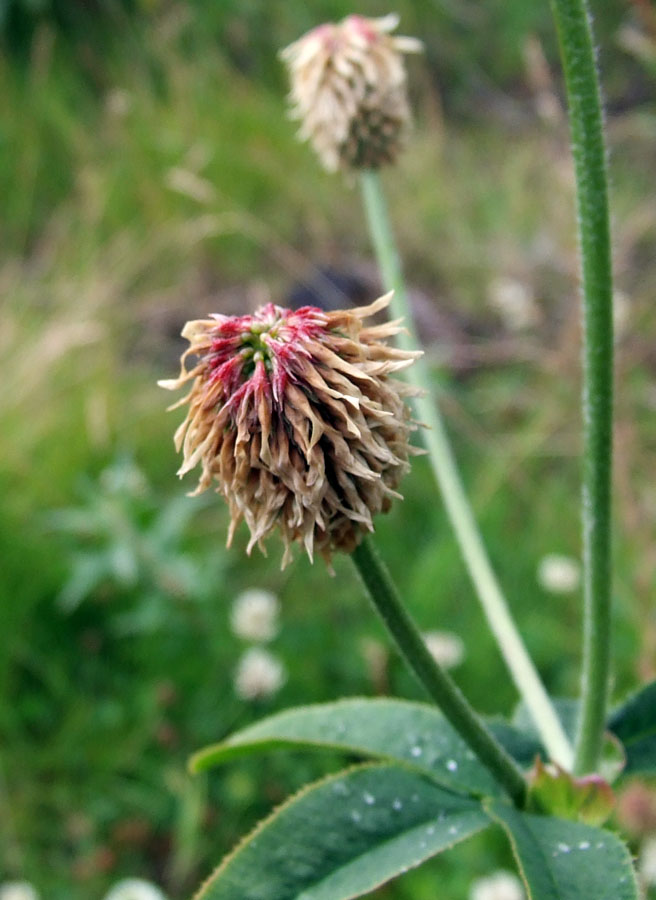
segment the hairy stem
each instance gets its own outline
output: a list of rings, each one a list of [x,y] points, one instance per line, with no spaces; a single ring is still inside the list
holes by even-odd
[[[353,553],[352,557],[373,604],[388,630],[401,654],[422,685],[466,743],[509,794],[516,806],[523,808],[526,798],[526,783],[520,769],[485,726],[452,680],[433,658],[402,601],[388,572],[369,539],[365,538]]]
[[[426,393],[415,400],[418,418],[427,426],[423,436],[434,474],[465,563],[490,627],[517,688],[527,707],[550,757],[564,768],[570,769],[573,762],[573,750],[519,633],[489,560],[472,511],[466,496],[440,411],[431,396],[432,387],[427,364],[420,358],[406,376]],[[397,247],[392,231],[380,180],[376,172],[366,171],[361,174],[361,184],[368,223],[386,290],[394,289],[392,309],[395,316],[404,318],[408,333],[399,335],[399,341],[405,349],[413,349],[418,346]]]
[[[581,713],[576,743],[575,769],[579,774],[597,769],[602,746],[608,696],[611,618],[611,476],[613,367],[612,282],[606,161],[600,91],[595,62],[591,29],[585,0],[551,0],[558,33],[567,89],[572,147],[575,170],[583,303],[583,423],[584,433],[582,513],[584,580],[584,623]]]

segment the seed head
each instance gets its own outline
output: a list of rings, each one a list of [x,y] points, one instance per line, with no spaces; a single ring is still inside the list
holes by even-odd
[[[355,15],[347,17],[339,24],[324,24],[312,30],[282,51],[281,56],[290,71],[292,116],[302,122],[298,137],[310,140],[326,170],[373,168],[394,162],[403,144],[410,119],[406,88],[406,77],[402,53],[421,51],[422,43],[413,38],[390,35],[398,24],[398,16],[392,14],[379,19],[370,19]]]
[[[414,426],[403,398],[412,392],[405,384],[389,377],[421,354],[387,346],[387,340],[401,330],[398,321],[366,326],[363,321],[388,305],[390,294],[365,307],[327,313],[310,305],[294,311],[268,303],[249,316],[212,315],[210,319],[188,322],[182,333],[191,344],[182,357],[180,378],[158,383],[171,390],[191,381],[191,391],[172,408],[188,403],[187,416],[175,434],[176,448],[184,453],[180,476],[201,464],[197,494],[214,484],[227,500],[231,515],[228,546],[240,521],[244,518],[251,532],[248,553],[256,543],[264,551],[264,541],[271,532],[279,529],[285,546],[283,568],[289,560],[292,543],[301,542],[311,559],[316,548],[329,562],[333,551],[352,552],[364,532],[373,530],[372,516],[388,509],[413,451],[408,439]],[[198,360],[189,370],[186,361],[191,354]]]

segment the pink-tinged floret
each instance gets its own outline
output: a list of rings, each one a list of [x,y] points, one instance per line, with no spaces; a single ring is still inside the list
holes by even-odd
[[[277,405],[281,404],[286,386],[300,357],[309,358],[310,354],[305,345],[306,341],[318,338],[327,326],[326,315],[316,307],[306,306],[294,311],[269,303],[253,314],[238,316],[212,316],[216,323],[206,360],[212,383],[221,385],[221,398],[234,409],[244,397],[250,396],[250,389],[244,389],[253,380],[257,391],[268,393]]]
[[[366,18],[355,14],[347,17],[344,22],[344,25],[363,37],[369,42],[372,43],[381,38],[380,31],[375,28],[372,20]]]

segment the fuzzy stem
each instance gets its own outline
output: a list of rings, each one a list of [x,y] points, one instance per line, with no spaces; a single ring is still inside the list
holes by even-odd
[[[386,626],[398,649],[419,681],[466,743],[509,794],[516,806],[523,809],[526,799],[526,783],[520,769],[485,726],[453,681],[432,657],[398,593],[384,564],[370,541],[366,537],[351,555],[375,608]]]
[[[418,417],[427,427],[423,434],[433,471],[465,563],[490,627],[515,684],[529,711],[550,758],[569,771],[573,762],[573,750],[519,633],[489,560],[472,511],[467,499],[439,408],[431,397],[432,387],[428,367],[422,357],[407,373],[408,379],[426,393],[415,400]],[[404,318],[408,334],[399,334],[399,342],[406,350],[418,347],[398,251],[392,231],[380,180],[376,172],[366,170],[360,176],[366,214],[385,288],[394,290],[392,306],[394,316]]]
[[[607,707],[610,659],[611,611],[611,488],[613,362],[612,282],[606,161],[600,91],[595,62],[592,34],[585,0],[552,0],[551,5],[558,32],[567,90],[572,149],[575,169],[583,303],[583,425],[584,433],[582,514],[584,581],[584,623],[581,713],[576,743],[575,770],[579,773],[594,771],[599,764]]]

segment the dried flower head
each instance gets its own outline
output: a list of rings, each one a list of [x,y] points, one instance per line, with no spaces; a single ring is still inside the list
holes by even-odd
[[[213,482],[229,503],[231,518],[228,546],[239,522],[244,518],[251,532],[248,552],[278,528],[285,546],[283,566],[289,561],[292,543],[301,542],[311,559],[316,548],[329,562],[332,550],[352,552],[364,531],[373,531],[372,516],[388,509],[413,451],[408,441],[413,426],[403,397],[412,391],[389,375],[409,365],[419,354],[387,346],[387,340],[401,330],[398,321],[366,326],[363,321],[389,305],[390,293],[366,307],[328,312],[309,306],[293,311],[270,303],[248,316],[213,315],[210,319],[188,322],[182,333],[191,344],[182,357],[180,378],[158,383],[171,390],[191,381],[191,392],[172,408],[189,403],[187,417],[175,434],[176,448],[184,453],[180,477],[200,463],[202,470],[196,493],[206,490]],[[197,356],[196,365],[187,371],[187,356]]]
[[[338,24],[324,24],[312,30],[282,51],[280,55],[290,69],[292,116],[301,121],[300,138],[310,140],[326,169],[376,168],[395,161],[405,137],[410,118],[406,87],[406,76],[402,54],[421,50],[421,42],[413,38],[390,35],[399,23],[396,14],[374,19],[351,15]]]

